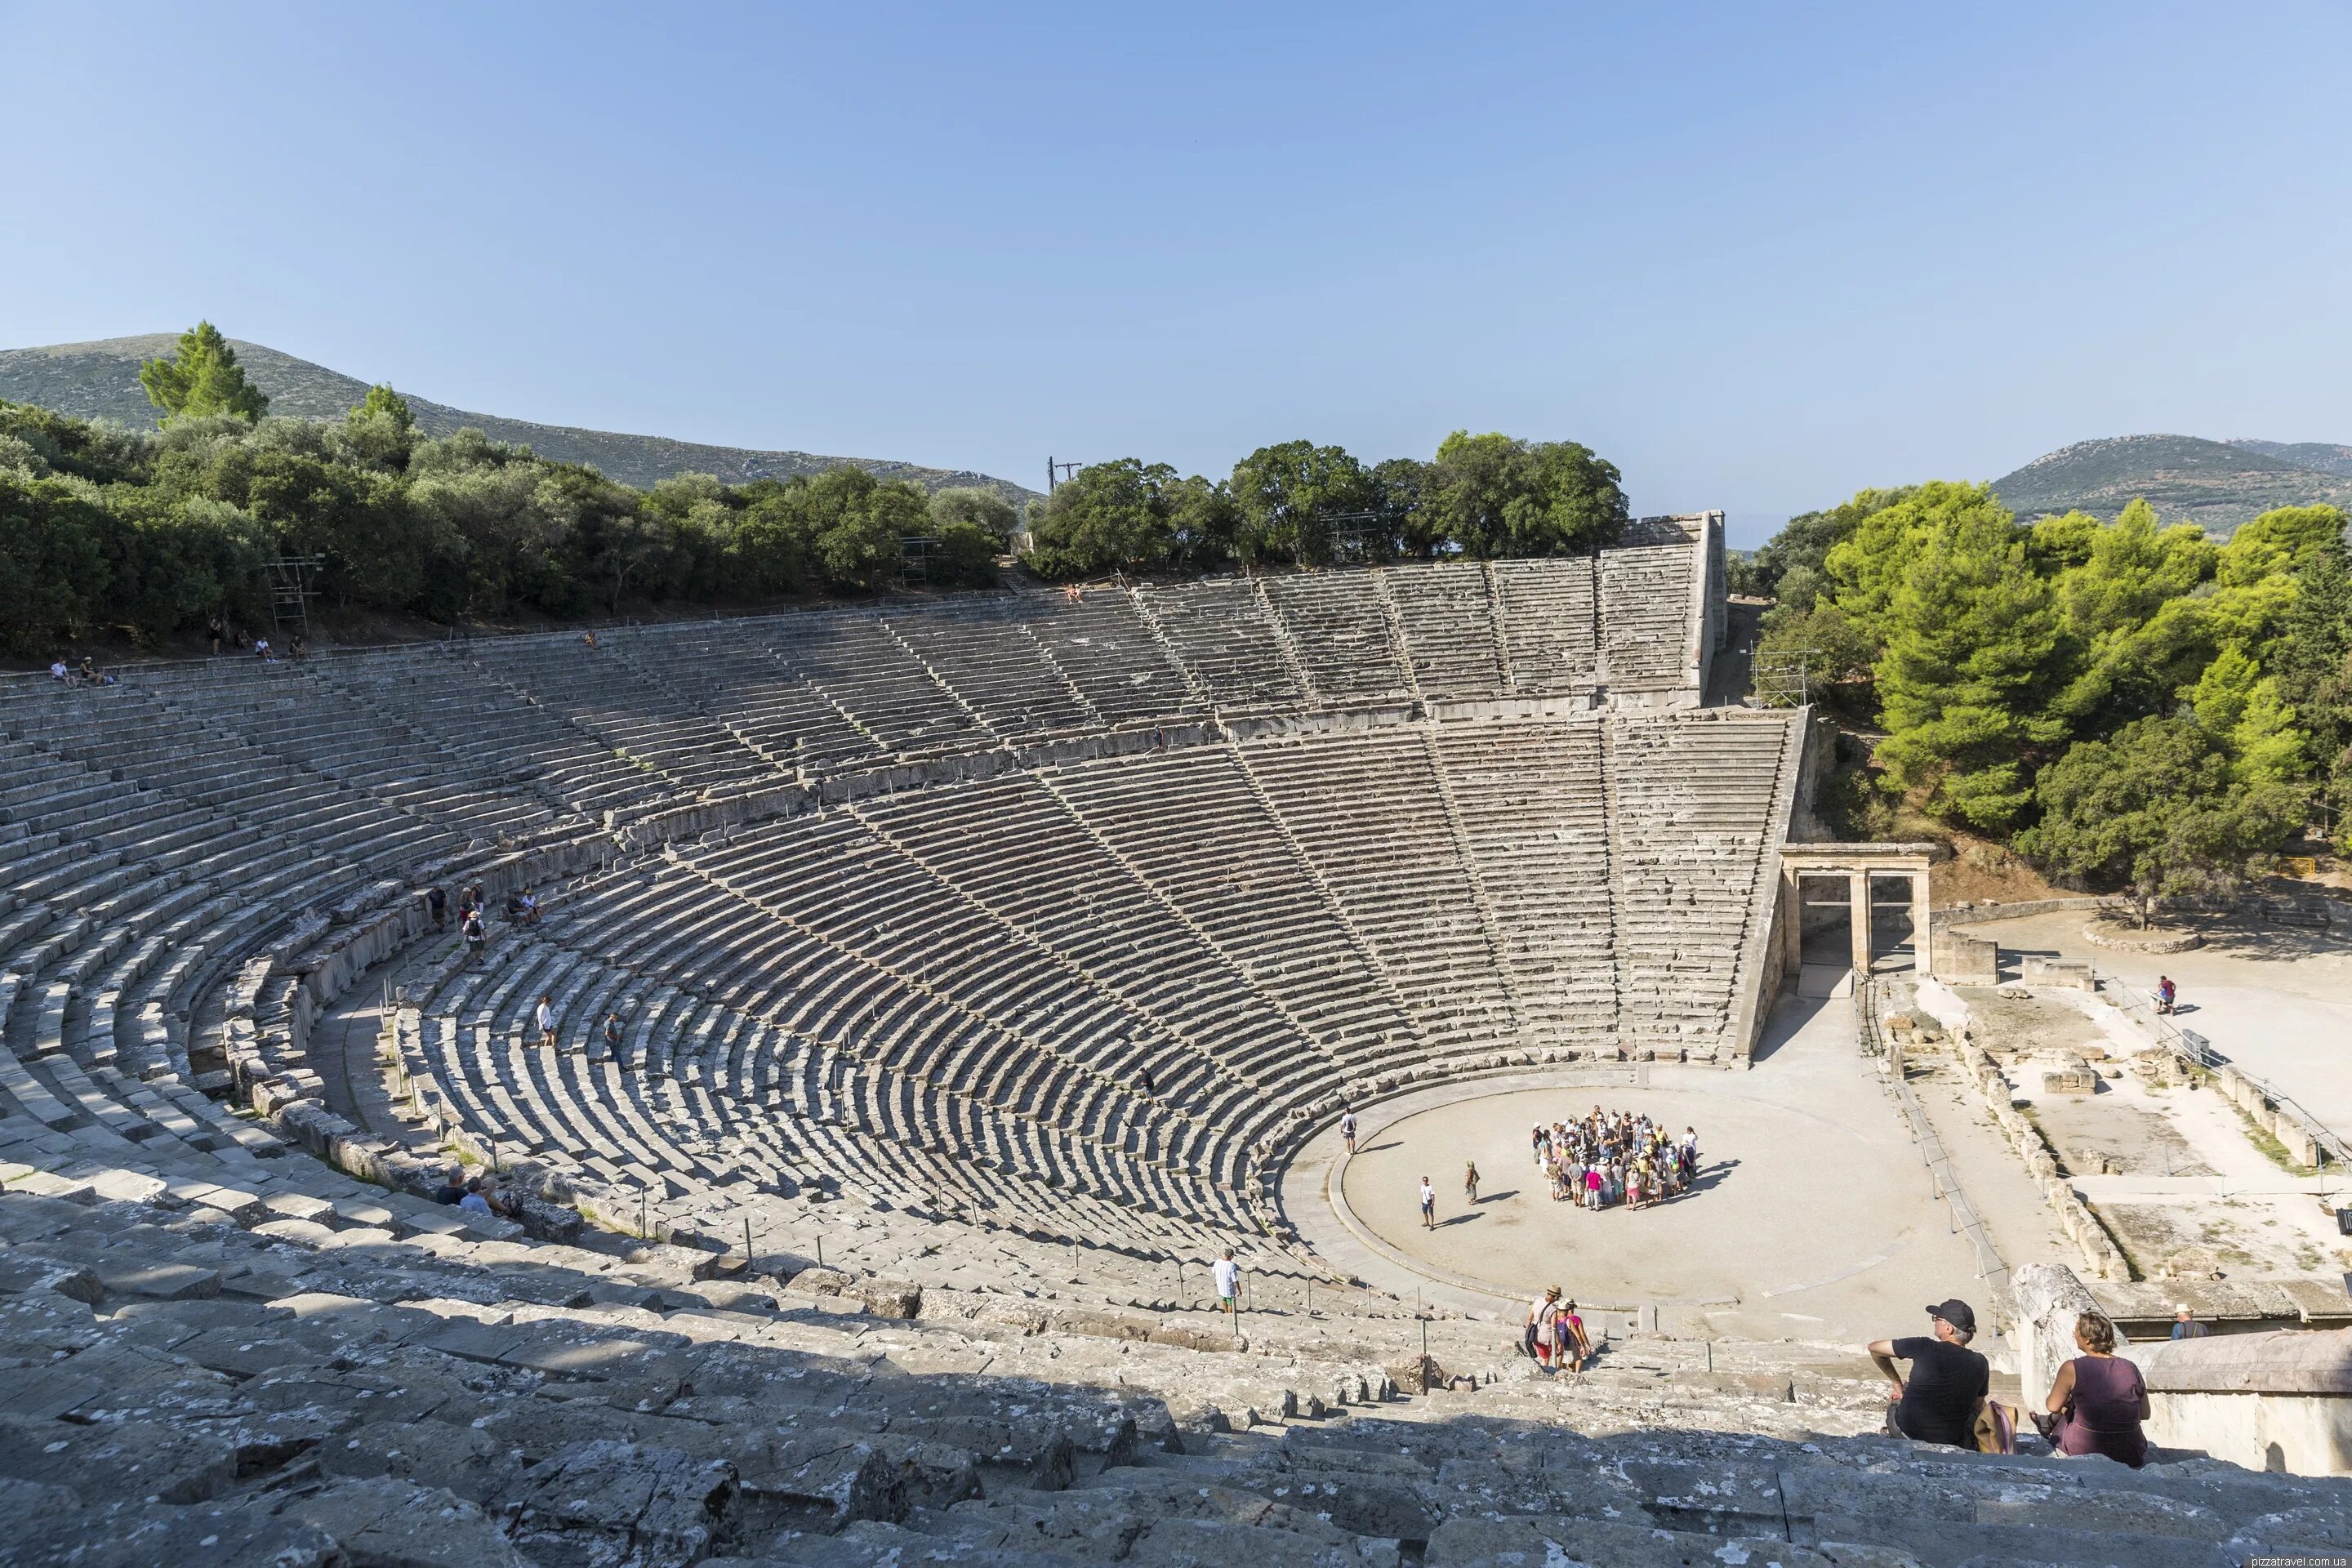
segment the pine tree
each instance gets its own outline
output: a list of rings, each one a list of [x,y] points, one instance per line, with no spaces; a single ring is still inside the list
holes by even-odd
[[[268,397],[249,383],[226,339],[207,321],[200,321],[196,327],[179,336],[177,358],[149,361],[141,366],[140,380],[152,403],[163,412],[165,419],[226,415],[257,423],[268,410]]]

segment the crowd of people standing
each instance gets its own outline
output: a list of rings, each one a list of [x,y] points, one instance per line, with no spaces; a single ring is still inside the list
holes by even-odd
[[[1597,1104],[1584,1119],[1533,1128],[1530,1142],[1536,1167],[1545,1174],[1554,1201],[1573,1202],[1595,1210],[1620,1204],[1635,1210],[1679,1194],[1695,1180],[1698,1166],[1698,1142],[1695,1129],[1687,1126],[1678,1137],[1645,1114],[1609,1113]]]

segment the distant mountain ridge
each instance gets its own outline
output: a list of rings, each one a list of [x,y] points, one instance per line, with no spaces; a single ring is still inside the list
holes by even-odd
[[[521,444],[554,461],[592,464],[609,478],[640,488],[686,471],[709,473],[732,482],[813,474],[846,462],[886,479],[910,479],[929,490],[958,486],[990,487],[1018,503],[1038,492],[976,471],[943,469],[897,460],[838,458],[790,450],[745,449],[656,437],[559,426],[467,411],[432,402],[404,387],[400,389],[426,434],[439,437],[470,426],[499,441]],[[0,351],[0,399],[34,404],[85,418],[106,418],[136,427],[152,428],[158,415],[137,381],[140,363],[175,353],[176,334],[148,334],[85,342]],[[248,378],[271,398],[271,415],[333,420],[364,398],[370,384],[262,344],[230,339]]]
[[[2191,521],[2220,535],[2276,507],[2327,503],[2352,509],[2352,448],[2319,443],[2287,444],[2248,438],[2220,441],[2188,436],[2150,434],[2083,441],[2045,455],[1994,482],[1994,492],[2017,515],[2024,520],[2076,510],[2111,520],[2134,500],[2146,498],[2164,521]]]
[[[2309,468],[2352,479],[2352,447],[2320,443],[2281,443],[2243,437],[2228,439],[2228,445],[2284,460]]]

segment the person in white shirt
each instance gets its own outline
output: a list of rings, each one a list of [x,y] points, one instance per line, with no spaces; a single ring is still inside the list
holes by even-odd
[[[535,1017],[542,1048],[552,1049],[557,1046],[557,1026],[556,1016],[551,1006],[551,994],[542,994],[537,1005]]]
[[[1434,1228],[1434,1207],[1435,1194],[1433,1185],[1425,1174],[1422,1179],[1419,1195],[1422,1219],[1424,1228]]]
[[[1558,1315],[1561,1289],[1554,1285],[1549,1288],[1544,1296],[1531,1303],[1527,1316],[1523,1342],[1528,1354],[1540,1366],[1549,1371],[1554,1318]]]
[[[1344,1110],[1339,1121],[1339,1129],[1349,1152],[1351,1156],[1356,1151],[1356,1142],[1357,1125],[1356,1119],[1351,1110]]]
[[[1222,1310],[1229,1315],[1236,1313],[1240,1272],[1231,1248],[1227,1248],[1213,1267],[1213,1279]]]

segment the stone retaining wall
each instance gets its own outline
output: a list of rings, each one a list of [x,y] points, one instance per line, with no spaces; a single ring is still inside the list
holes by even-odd
[[[1920,986],[1921,1000],[1950,1031],[1950,1046],[1993,1121],[2050,1205],[2056,1218],[2078,1249],[2085,1268],[2101,1279],[2129,1280],[2130,1265],[2099,1220],[2058,1171],[2056,1162],[2036,1129],[2012,1104],[2014,1090],[1999,1068],[1969,1037],[1966,1004],[1948,989],[1930,980]]]
[[[2293,1330],[2132,1343],[2118,1333],[2118,1353],[2139,1366],[2151,1407],[2144,1430],[2149,1442],[2161,1448],[2200,1452],[2252,1469],[2309,1475],[2352,1475],[2352,1330]],[[2077,1278],[2063,1266],[2021,1266],[2011,1281],[2022,1402],[2029,1411],[2042,1408],[2059,1367],[2080,1352],[2073,1338],[2076,1319],[2099,1308]]]

